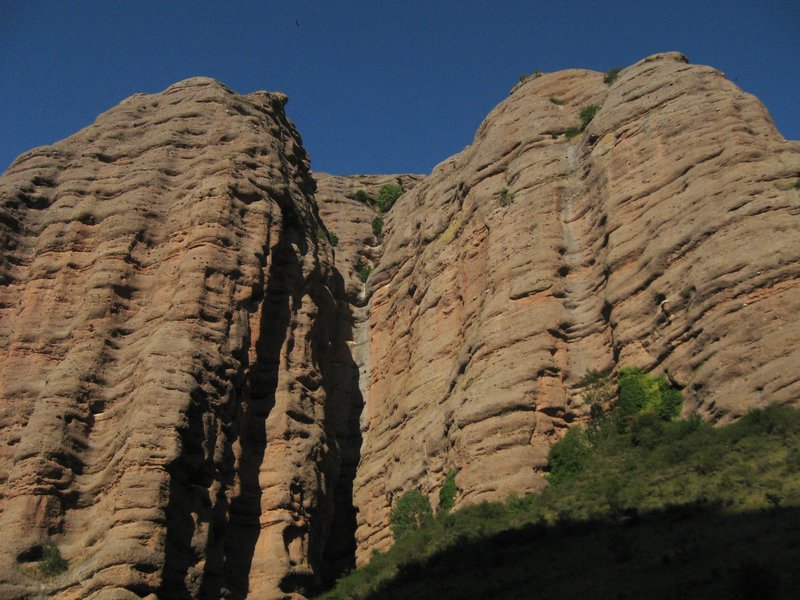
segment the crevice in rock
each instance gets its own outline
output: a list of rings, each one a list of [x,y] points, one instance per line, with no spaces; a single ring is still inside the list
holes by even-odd
[[[272,253],[267,286],[261,308],[261,326],[255,345],[255,361],[249,368],[240,392],[240,413],[238,417],[238,439],[241,449],[237,473],[239,492],[230,503],[225,545],[223,569],[225,584],[234,599],[247,597],[250,569],[261,528],[260,522],[262,490],[259,481],[260,469],[268,443],[265,424],[275,401],[281,352],[290,324],[292,305],[296,300],[293,296],[292,280],[302,280],[302,274],[289,238],[297,215],[284,213],[284,228],[279,241]]]
[[[333,487],[333,512],[320,561],[319,576],[322,589],[330,588],[339,576],[355,567],[357,509],[354,504],[353,487],[356,471],[360,461],[362,440],[360,422],[364,401],[362,393],[364,366],[364,356],[360,355],[368,338],[362,331],[369,324],[364,316],[365,310],[341,302],[341,311],[345,314],[340,318],[339,334],[336,338],[329,379],[331,407],[326,412],[326,427],[335,437],[339,452],[339,472]]]

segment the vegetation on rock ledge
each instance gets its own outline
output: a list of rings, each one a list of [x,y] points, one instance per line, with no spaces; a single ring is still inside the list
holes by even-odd
[[[519,598],[535,587],[543,597],[582,598],[591,593],[601,597],[672,598],[779,598],[783,592],[800,589],[800,577],[792,559],[800,545],[800,410],[777,406],[752,411],[735,423],[717,428],[695,416],[675,421],[680,395],[662,379],[635,369],[620,370],[620,397],[613,411],[593,410],[593,419],[586,429],[575,427],[551,451],[550,487],[537,495],[511,496],[503,503],[484,503],[426,517],[422,528],[404,533],[387,553],[374,553],[370,563],[341,579],[324,599],[459,598]],[[583,382],[587,389],[603,389],[610,376],[598,372]]]
[[[390,210],[399,197],[403,194],[403,190],[398,184],[390,183],[382,186],[379,191],[376,199],[376,203],[379,210],[384,213]]]

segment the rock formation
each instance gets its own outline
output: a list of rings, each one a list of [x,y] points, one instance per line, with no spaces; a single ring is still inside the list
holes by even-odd
[[[348,297],[354,305],[363,306],[366,302],[364,286],[356,273],[355,266],[360,260],[373,267],[379,262],[382,252],[382,235],[374,235],[372,223],[375,217],[382,218],[379,211],[371,204],[358,200],[356,196],[360,191],[374,201],[383,185],[396,184],[403,190],[407,191],[414,187],[423,177],[419,175],[406,174],[398,175],[366,175],[338,176],[325,173],[313,173],[317,186],[315,197],[318,205],[320,217],[331,232],[339,238],[335,251],[335,266],[344,279]]]
[[[340,454],[340,474],[334,492],[334,518],[326,543],[320,576],[324,585],[331,584],[337,576],[355,566],[355,535],[357,510],[353,503],[353,482],[359,462],[362,443],[360,428],[369,358],[369,312],[365,284],[355,271],[358,263],[374,268],[382,254],[382,235],[374,234],[372,221],[381,214],[372,204],[357,199],[357,194],[362,191],[367,198],[375,200],[382,185],[397,184],[404,190],[410,190],[422,177],[415,175],[371,175],[337,176],[324,173],[313,173],[318,188],[315,195],[320,214],[330,233],[338,238],[335,249],[335,266],[344,279],[345,294],[341,304],[345,307],[339,329],[349,350],[346,360],[339,361],[338,387],[335,391],[339,400],[338,423],[335,434]]]
[[[0,182],[0,488],[0,597],[23,598],[38,590],[63,598],[210,597],[301,597],[319,563],[332,507],[330,493],[340,462],[331,432],[342,427],[343,414],[331,414],[337,373],[348,371],[349,350],[338,331],[342,279],[333,271],[333,252],[320,230],[306,154],[295,129],[283,114],[284,95],[259,92],[241,97],[211,79],[197,78],[178,83],[160,94],[132,96],[68,140],[21,155]],[[27,564],[37,561],[46,545],[55,543],[70,566],[69,572],[40,584]]]
[[[671,53],[650,57],[622,71],[609,86],[600,72],[570,70],[526,79],[486,118],[468,149],[437,166],[433,173],[400,199],[390,214],[382,262],[370,278],[370,357],[360,465],[355,483],[360,561],[392,543],[387,517],[394,498],[414,487],[435,498],[448,470],[458,469],[459,504],[496,499],[541,488],[549,445],[590,411],[575,384],[589,371],[634,365],[663,372],[684,391],[685,409],[722,422],[769,402],[800,402],[800,277],[800,143],[784,141],[759,100],[741,91],[713,68],[688,64],[682,55]],[[580,132],[582,108],[600,107],[584,131]]]
[[[634,365],[662,372],[684,390],[685,410],[722,422],[772,401],[797,403],[800,396],[800,293],[800,143],[783,140],[763,106],[710,67],[691,65],[677,52],[645,58],[607,85],[601,73],[573,70],[527,78],[486,118],[468,149],[438,165],[428,177],[311,175],[298,133],[282,111],[286,96],[261,91],[241,97],[209,78],[188,79],[156,95],[134,95],[67,140],[21,155],[0,180],[0,546],[0,598],[302,598],[317,585],[392,542],[387,516],[396,496],[416,487],[434,499],[449,469],[457,469],[460,505],[541,489],[549,445],[590,412],[578,382],[589,371]],[[355,199],[359,189],[371,196],[387,181],[409,190],[389,213],[380,237],[372,232],[373,208]],[[43,579],[34,568],[49,545],[56,545],[70,566],[63,574]],[[354,272],[357,261],[375,267],[365,285]]]

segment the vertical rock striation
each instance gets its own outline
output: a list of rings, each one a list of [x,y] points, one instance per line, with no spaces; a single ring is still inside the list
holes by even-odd
[[[333,438],[336,371],[349,360],[349,348],[339,341],[341,278],[335,275],[331,245],[314,235],[319,226],[307,157],[294,126],[283,114],[284,95],[259,92],[241,97],[209,78],[183,81],[156,95],[134,95],[65,141],[21,155],[0,181],[0,511],[0,596],[20,599],[39,587],[62,598],[207,597],[299,597],[315,580],[331,511],[331,483],[338,475],[338,449]],[[42,583],[33,580],[33,565],[48,544],[55,544],[71,566],[66,573]]]
[[[799,402],[800,324],[800,244],[800,144],[783,140],[763,106],[710,67],[689,65],[682,55],[670,53],[650,57],[628,68],[609,86],[597,72],[570,70],[527,79],[485,119],[468,149],[444,162],[398,202],[389,217],[383,259],[370,279],[370,375],[365,406],[361,460],[355,483],[360,561],[392,543],[387,518],[395,496],[414,487],[434,497],[449,469],[459,469],[460,504],[497,499],[542,488],[549,445],[590,412],[576,384],[589,369],[610,370],[625,363],[663,371],[685,392],[684,410],[725,421],[769,402]],[[595,118],[580,132],[582,108],[599,106]]]
[[[355,198],[359,190],[374,200],[383,185],[397,184],[404,190],[410,190],[423,177],[416,175],[367,175],[337,176],[324,173],[314,173],[317,189],[315,196],[321,217],[331,233],[339,238],[335,250],[335,266],[344,279],[347,313],[343,315],[342,330],[349,333],[346,337],[352,361],[340,361],[337,395],[341,400],[336,415],[341,415],[335,431],[341,454],[341,471],[335,487],[334,517],[325,547],[322,576],[323,584],[331,584],[338,575],[355,566],[355,539],[357,508],[354,504],[353,482],[359,461],[362,442],[360,420],[363,410],[363,399],[369,379],[369,306],[366,296],[366,286],[358,277],[355,266],[360,263],[373,266],[379,262],[383,248],[383,235],[374,233],[372,221],[381,214],[371,205]]]

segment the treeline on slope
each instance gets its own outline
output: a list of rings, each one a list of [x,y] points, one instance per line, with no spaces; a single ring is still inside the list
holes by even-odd
[[[538,495],[511,496],[503,503],[482,503],[451,512],[441,501],[435,516],[427,498],[415,489],[398,499],[391,517],[397,543],[386,553],[374,553],[369,563],[339,580],[334,588],[319,598],[331,600],[404,597],[425,598],[515,598],[528,593],[518,587],[534,576],[541,597],[580,597],[592,592],[578,576],[574,564],[586,562],[586,576],[615,597],[639,589],[633,597],[704,597],[779,598],[785,590],[800,590],[800,575],[787,576],[780,565],[800,549],[800,410],[778,405],[752,411],[734,423],[716,428],[696,416],[678,420],[682,398],[663,376],[656,378],[636,368],[621,368],[615,384],[607,373],[590,372],[581,382],[585,397],[595,400],[587,427],[574,427],[550,450],[550,486]],[[441,491],[454,502],[456,473],[451,470]],[[565,559],[548,565],[546,578],[531,557],[550,563],[562,551]],[[670,577],[677,576],[684,585],[671,589]],[[554,592],[549,596],[544,581],[551,580]],[[575,589],[574,596],[565,591],[564,580]],[[467,566],[474,558],[477,570]],[[511,556],[504,548],[511,544]]]

